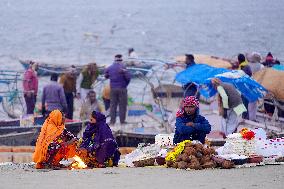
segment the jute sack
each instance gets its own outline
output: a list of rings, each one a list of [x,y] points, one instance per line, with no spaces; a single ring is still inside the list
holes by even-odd
[[[282,71],[278,71],[274,69],[270,68],[265,68],[255,73],[253,76],[254,79],[263,86],[270,92],[274,95],[277,100],[284,100],[284,72]]]

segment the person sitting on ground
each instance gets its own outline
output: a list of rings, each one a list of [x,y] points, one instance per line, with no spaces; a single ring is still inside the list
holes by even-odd
[[[266,57],[265,62],[261,63],[266,67],[273,67],[275,63],[275,62],[274,58],[271,52],[268,52],[267,56]]]
[[[220,115],[222,116],[221,125],[221,130],[222,134],[224,137],[235,132],[236,132],[241,116],[243,112],[247,111],[242,101],[241,95],[233,85],[229,83],[221,82],[221,80],[217,78],[213,78],[211,81],[212,84],[219,94],[218,98],[219,100]]]
[[[77,140],[75,136],[65,128],[65,124],[64,123],[65,119],[64,115],[58,110],[53,110],[45,121],[41,129],[41,131],[37,140],[34,154],[33,155],[33,160],[36,164],[36,169],[49,168],[58,168],[62,167],[59,162],[63,159],[66,159],[74,157],[76,150],[76,142]]]
[[[249,63],[248,65],[250,66],[252,73],[253,74],[259,71],[265,67],[260,63],[261,61],[261,55],[259,53],[255,52],[254,52],[248,57],[250,57],[249,59]]]
[[[47,116],[52,111],[58,109],[61,111],[64,111],[62,112],[67,113],[67,104],[64,92],[63,86],[58,83],[58,75],[54,73],[55,74],[52,74],[50,79],[51,81],[50,83],[43,88],[42,99],[42,115]]]
[[[106,122],[106,117],[99,112],[93,111],[90,117],[90,121],[85,130],[83,134],[83,138],[79,140],[81,141],[80,148],[77,150],[80,152],[79,155],[87,165],[89,167],[97,167],[97,168],[117,166],[120,158],[120,154],[117,143],[114,137],[110,128]]]
[[[198,86],[195,84],[191,82],[183,86],[184,92],[184,97],[192,96],[196,96],[197,98],[198,100],[200,96],[200,95],[198,91]],[[186,58],[185,62],[186,66],[186,68],[190,68],[189,67],[194,65],[196,64],[194,60],[194,56],[191,54],[185,54]]]
[[[84,100],[82,105],[81,107],[80,114],[80,118],[81,120],[85,120],[90,118],[92,112],[95,111],[103,112],[103,108],[102,107],[99,103],[96,97],[96,92],[94,91],[89,91],[89,92],[86,99]]]
[[[248,62],[246,59],[244,54],[239,54],[238,56],[239,70],[243,70],[245,73],[251,77],[252,76],[252,72]]]
[[[211,125],[210,124],[206,119],[206,118],[200,115],[199,112],[199,102],[197,98],[193,96],[189,96],[191,97],[185,97],[182,104],[182,109],[179,110],[176,114],[176,121],[175,125],[176,127],[173,142],[176,144],[181,142],[185,140],[199,140],[202,144],[203,142],[204,145],[205,141],[206,134],[210,133],[211,129]]]

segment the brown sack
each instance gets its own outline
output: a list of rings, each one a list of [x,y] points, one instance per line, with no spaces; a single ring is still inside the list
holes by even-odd
[[[284,73],[283,71],[279,71],[271,68],[265,68],[255,73],[253,76],[254,79],[263,86],[270,92],[274,95],[277,100],[284,100]]]

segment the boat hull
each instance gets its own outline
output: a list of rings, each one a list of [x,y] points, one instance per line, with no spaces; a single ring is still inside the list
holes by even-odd
[[[39,65],[37,73],[38,76],[49,76],[53,73],[57,73],[59,74],[67,72],[70,66],[63,65],[59,66],[60,65],[55,65],[43,63],[39,63]],[[143,74],[144,75],[146,75],[152,67],[152,65],[135,65],[133,66],[127,66],[127,68],[132,76],[135,77],[136,77],[137,73],[139,72]],[[29,68],[29,61],[21,60],[19,60],[19,61],[26,70]],[[76,69],[77,69],[77,73],[80,73],[85,65],[75,65]],[[104,74],[105,66],[102,66],[98,68],[100,74]]]

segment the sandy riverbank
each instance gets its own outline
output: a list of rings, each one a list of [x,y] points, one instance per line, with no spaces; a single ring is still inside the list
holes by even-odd
[[[8,189],[13,188],[17,189],[22,188],[74,188],[78,189],[93,188],[121,188],[125,189],[130,188],[164,188],[208,188],[212,189],[216,188],[220,189],[237,188],[241,189],[248,188],[269,188],[273,189],[279,188],[283,188],[284,182],[284,165],[276,165],[248,168],[243,168],[227,170],[221,169],[194,171],[189,171],[166,168],[111,168],[101,169],[79,170],[36,170],[32,168],[32,166],[25,164],[15,164],[13,165],[4,165],[0,166],[0,188],[4,188]]]

